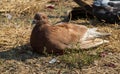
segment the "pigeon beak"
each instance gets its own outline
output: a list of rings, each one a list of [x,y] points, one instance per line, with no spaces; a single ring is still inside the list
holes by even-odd
[[[32,26],[34,24],[36,24],[36,20],[33,20],[32,22]]]

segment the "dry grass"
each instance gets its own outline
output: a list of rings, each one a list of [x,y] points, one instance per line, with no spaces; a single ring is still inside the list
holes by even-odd
[[[49,55],[40,55],[31,51],[30,52],[31,48],[29,44],[29,39],[33,25],[31,25],[31,23],[33,16],[36,12],[43,12],[49,15],[50,20],[53,24],[62,20],[66,17],[67,10],[71,9],[73,7],[77,6],[72,0],[68,1],[62,0],[58,3],[53,3],[51,4],[55,4],[55,9],[48,9],[44,6],[51,3],[48,3],[49,0],[10,0],[11,1],[5,0],[1,0],[0,3],[1,4],[0,9],[0,58],[0,73],[3,74],[52,74],[57,74],[59,72],[62,74],[89,74],[95,74],[99,73],[101,74],[106,73],[110,74],[111,73],[119,74],[120,72],[120,64],[119,66],[120,60],[120,33],[120,29],[116,28],[120,25],[116,24],[108,24],[100,22],[95,22],[95,21],[91,23],[88,19],[81,19],[74,21],[69,21],[71,22],[80,24],[85,25],[89,27],[98,27],[100,31],[107,32],[111,33],[112,35],[108,38],[107,39],[111,41],[110,42],[109,44],[105,44],[97,48],[87,50],[73,51],[67,51],[68,54],[62,55],[63,56]],[[48,62],[54,57],[56,57],[58,61],[53,64],[49,64]],[[8,14],[12,15],[12,19],[8,19],[6,15],[7,14]],[[105,65],[110,63],[114,63],[115,67],[107,65]]]

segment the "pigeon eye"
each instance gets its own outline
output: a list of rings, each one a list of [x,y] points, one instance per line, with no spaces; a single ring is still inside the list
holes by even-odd
[[[46,17],[44,16],[42,16],[42,19],[46,19]]]

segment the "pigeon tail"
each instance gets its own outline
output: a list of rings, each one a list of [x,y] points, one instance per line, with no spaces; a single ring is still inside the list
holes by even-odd
[[[109,41],[108,40],[104,40],[97,38],[93,40],[83,41],[80,45],[81,50],[82,49],[86,49],[93,48],[105,43],[109,43]]]
[[[84,42],[84,40],[88,40],[96,38],[102,38],[100,37],[110,36],[112,34],[108,33],[103,33],[97,32],[97,28],[89,28],[82,39]]]

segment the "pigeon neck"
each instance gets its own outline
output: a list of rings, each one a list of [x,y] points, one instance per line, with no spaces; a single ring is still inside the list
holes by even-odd
[[[48,21],[40,21],[36,24],[39,25],[41,27],[48,26],[49,26],[49,25]]]

